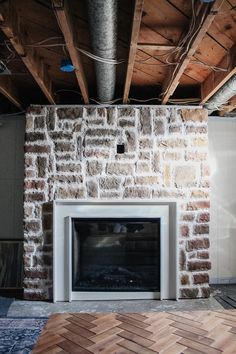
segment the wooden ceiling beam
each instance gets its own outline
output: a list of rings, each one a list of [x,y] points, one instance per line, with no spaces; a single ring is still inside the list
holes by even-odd
[[[144,1],[145,0],[136,0],[135,3],[133,18],[132,24],[132,28],[130,44],[130,49],[129,53],[127,69],[125,83],[123,98],[123,103],[127,104],[128,100],[131,83],[134,65],[137,48],[138,39],[139,35],[140,28],[142,16],[142,12]]]
[[[173,45],[158,44],[152,43],[138,43],[137,46],[137,48],[144,51],[147,50],[152,50],[150,51],[156,50],[165,51],[169,51],[179,48]]]
[[[0,27],[2,31],[6,36],[17,53],[21,58],[23,62],[51,104],[55,104],[55,99],[54,95],[52,91],[52,83],[47,71],[47,67],[46,66],[38,55],[34,48],[28,47],[23,43],[29,43],[29,40],[25,30],[20,23],[16,10],[13,5],[11,0],[0,6]]]
[[[11,78],[6,76],[2,76],[4,75],[0,76],[0,93],[3,95],[10,101],[18,108],[21,110],[23,110],[20,98],[16,89],[12,82]]]
[[[166,104],[174,92],[179,83],[181,77],[188,65],[191,59],[195,53],[203,38],[207,32],[215,17],[219,11],[221,6],[225,0],[216,0],[211,4],[201,4],[197,17],[193,33],[196,35],[190,37],[187,41],[182,51],[180,51],[178,56],[173,59],[178,63],[170,69],[169,74],[167,78],[164,82],[162,91],[163,93],[162,100],[162,104]]]
[[[56,17],[60,28],[63,34],[65,40],[66,46],[70,56],[72,63],[75,68],[75,72],[76,76],[81,92],[85,104],[89,104],[89,97],[87,81],[85,75],[82,62],[81,56],[76,47],[77,45],[75,39],[75,32],[73,29],[73,25],[71,17],[69,13],[68,5],[67,1],[56,0],[52,0],[53,5]]]
[[[217,66],[221,68],[224,68],[228,70],[224,71],[212,71],[210,75],[204,81],[201,86],[201,104],[207,102],[210,98],[212,96],[235,74],[236,74],[236,44],[235,44],[220,62]]]

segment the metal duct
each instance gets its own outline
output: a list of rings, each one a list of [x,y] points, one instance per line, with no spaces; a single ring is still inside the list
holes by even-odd
[[[236,95],[236,75],[234,75],[214,94],[212,97],[205,105],[205,108],[207,108],[209,114],[217,110],[224,104],[229,101],[232,97]]]
[[[95,55],[105,59],[116,59],[117,25],[117,0],[88,0],[88,13],[91,37],[93,52]],[[110,101],[114,98],[116,78],[116,65],[112,64],[95,61],[95,65],[97,85],[97,93],[99,101],[103,102]]]

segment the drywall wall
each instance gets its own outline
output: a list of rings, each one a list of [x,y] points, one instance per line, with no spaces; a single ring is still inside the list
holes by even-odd
[[[210,283],[235,283],[236,279],[236,118],[232,118],[210,117],[208,122],[209,136],[209,144],[211,171],[211,209],[210,234],[212,269],[210,272]]]

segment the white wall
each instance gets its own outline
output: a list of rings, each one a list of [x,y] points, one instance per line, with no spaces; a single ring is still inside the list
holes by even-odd
[[[211,249],[212,269],[210,273],[211,283],[223,283],[236,282],[236,118],[231,118],[209,117],[209,141],[211,168],[211,214],[210,231]]]

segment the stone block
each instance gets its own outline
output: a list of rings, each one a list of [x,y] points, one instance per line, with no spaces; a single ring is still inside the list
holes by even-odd
[[[190,251],[202,249],[208,249],[210,245],[209,238],[194,238],[196,239],[188,240],[186,244],[186,249],[188,252]]]
[[[30,220],[32,221],[25,221],[24,224],[24,230],[29,233],[35,233],[39,232],[41,228],[41,224],[40,221]]]
[[[86,135],[86,136],[91,137],[102,137],[106,136],[115,137],[119,135],[119,130],[115,129],[101,128],[91,129],[91,128],[87,130]]]
[[[89,198],[98,198],[98,186],[97,182],[96,182],[92,180],[91,180],[86,183],[87,190],[87,194]]]
[[[196,258],[201,259],[209,259],[209,252],[207,251],[198,251],[196,257]]]
[[[180,279],[181,286],[182,285],[189,285],[190,284],[189,275],[187,274],[181,274]]]
[[[37,192],[33,193],[25,192],[24,197],[25,195],[25,202],[33,202],[31,203],[37,202],[41,202],[45,201],[45,194],[42,192]]]
[[[207,152],[195,151],[196,150],[192,151],[186,151],[185,156],[185,160],[188,161],[202,161],[207,160],[208,155]]]
[[[30,142],[41,141],[46,139],[45,133],[39,132],[33,132],[29,133],[26,133],[25,136],[25,140],[26,142]]]
[[[124,198],[130,198],[130,199],[134,198],[138,198],[142,199],[147,198],[149,199],[151,195],[151,191],[148,188],[144,187],[126,187],[124,191]]]
[[[60,131],[52,131],[54,132],[49,132],[49,134],[50,138],[54,141],[62,140],[66,141],[70,140],[69,141],[73,139],[73,133]]]
[[[120,178],[112,177],[102,177],[104,178],[99,178],[99,185],[101,189],[119,189],[121,184],[121,180]]]
[[[27,168],[34,168],[34,161],[35,161],[33,157],[34,156],[29,155],[25,155],[24,164],[26,169]]]
[[[143,185],[152,186],[158,184],[159,184],[159,177],[157,176],[139,176],[135,177],[135,184],[138,185]]]
[[[117,111],[116,108],[111,107],[110,109],[108,106],[107,111],[107,123],[110,125],[114,125],[116,122],[117,115]]]
[[[161,167],[160,162],[160,153],[158,152],[154,152],[152,162],[152,168],[154,173],[156,173],[160,172]]]
[[[180,235],[183,237],[189,237],[189,226],[187,225],[181,225],[180,228]]]
[[[208,212],[204,212],[206,213],[202,213],[198,214],[197,218],[197,222],[199,223],[203,223],[211,221],[210,220],[210,213]]]
[[[192,139],[192,146],[196,148],[196,147],[199,148],[206,148],[208,145],[208,141],[207,137],[199,137]]]
[[[199,289],[197,288],[182,288],[184,289],[180,289],[180,298],[197,298],[199,294]]]
[[[208,120],[208,111],[205,109],[199,108],[194,109],[190,109],[184,108],[185,109],[181,109],[180,114],[181,112],[182,119],[184,122],[189,121],[199,122],[203,122]]]
[[[202,292],[201,297],[205,298],[209,298],[210,296],[210,287],[208,286],[206,287],[202,287],[201,290],[201,294]]]
[[[66,173],[81,173],[81,165],[78,163],[60,163],[62,164],[57,164],[56,167],[57,173],[63,172]]]
[[[83,116],[83,107],[78,107],[72,108],[65,107],[61,108],[57,108],[57,115],[59,119],[73,119],[82,118]]]
[[[147,108],[143,107],[145,108],[140,108],[140,133],[143,135],[148,135],[152,133],[152,121],[151,112],[150,108]]]
[[[26,132],[30,131],[34,129],[34,117],[28,114],[26,117]]]
[[[169,128],[169,133],[172,134],[178,133],[178,134],[182,132],[182,126],[180,125],[170,125]]]
[[[87,146],[95,148],[103,148],[107,147],[109,148],[114,147],[114,139],[106,138],[101,139],[93,138],[94,139],[89,138],[85,140],[85,146]]]
[[[139,146],[140,150],[149,150],[153,148],[153,140],[149,138],[141,138],[139,141]]]
[[[108,159],[110,156],[110,150],[106,150],[90,148],[86,148],[83,153],[84,157],[87,158],[93,158],[104,159]]]
[[[85,193],[84,188],[72,187],[71,187],[66,186],[57,188],[55,194],[55,199],[85,199]]]
[[[160,135],[164,135],[165,133],[165,129],[164,122],[161,120],[154,120],[154,128],[153,126],[154,133],[156,136]]]
[[[171,138],[167,139],[162,139],[157,143],[158,147],[163,148],[171,148],[173,149],[178,148],[182,149],[187,147],[188,143],[188,141],[186,139],[182,138]]]
[[[195,213],[184,213],[186,214],[181,214],[181,220],[183,221],[192,222],[195,218]]]
[[[150,168],[150,163],[146,162],[144,162],[138,161],[136,164],[136,173],[141,174],[145,173],[149,173],[151,169]]]
[[[210,270],[211,268],[211,262],[209,261],[203,260],[205,261],[199,260],[192,260],[190,261],[189,261],[187,265],[187,269],[190,271],[195,271]]]
[[[126,140],[127,152],[131,152],[136,151],[136,133],[134,131],[126,130],[125,132]]]
[[[191,202],[187,203],[187,210],[192,210],[209,209],[210,207],[210,202],[208,201],[194,201],[196,202]]]
[[[139,154],[139,155],[138,159],[141,160],[150,160],[151,156],[151,152],[145,151],[141,151]]]
[[[51,147],[48,145],[26,145],[25,148],[25,153],[33,153],[38,154],[45,153],[47,154],[51,152]]]
[[[43,116],[36,116],[34,120],[34,126],[35,130],[41,130],[45,128],[45,117]]]
[[[55,151],[58,152],[71,152],[75,151],[75,145],[74,143],[66,142],[54,142],[55,147]]]
[[[37,162],[38,176],[40,178],[45,178],[47,176],[48,166],[48,159],[45,157],[38,156],[37,158]]]
[[[208,130],[206,125],[202,126],[196,126],[192,125],[194,126],[187,126],[186,129],[186,133],[189,134],[207,134]]]
[[[184,165],[180,166],[177,166],[175,169],[175,183],[176,187],[180,188],[185,187],[191,187],[195,185],[196,181],[196,170],[194,166]]]
[[[118,108],[118,115],[119,119],[121,117],[135,117],[135,108],[134,108],[130,106],[131,107]]]
[[[26,189],[41,190],[39,189],[43,190],[46,186],[45,181],[39,180],[25,180],[24,187]]]
[[[134,167],[133,164],[129,163],[122,163],[116,162],[118,163],[114,163],[110,162],[112,163],[107,163],[106,170],[107,174],[112,175],[133,175],[133,171]]]
[[[181,248],[179,251],[179,270],[181,271],[186,270],[186,256],[185,251]]]
[[[209,234],[209,224],[202,224],[198,225],[195,225],[193,230],[193,234],[197,235],[198,234]]]
[[[49,107],[48,109],[47,107],[46,122],[47,128],[50,132],[50,130],[54,130],[56,125],[56,111],[55,107]]]
[[[120,127],[125,128],[130,128],[135,127],[135,120],[133,119],[119,119],[118,124]]]
[[[103,164],[101,162],[94,160],[96,161],[87,161],[86,169],[87,173],[89,176],[93,176],[101,174],[103,170]]]
[[[168,152],[163,152],[162,157],[163,155],[163,160],[170,161],[176,161],[181,160],[183,155],[182,154],[181,152],[172,152],[166,151]]]
[[[192,191],[191,192],[191,198],[194,199],[209,199],[209,191],[205,189],[197,189]]]
[[[200,284],[209,283],[209,277],[208,273],[196,273],[198,274],[194,274],[193,277],[193,283],[196,284]]]

